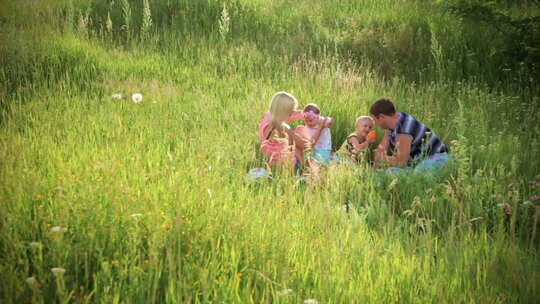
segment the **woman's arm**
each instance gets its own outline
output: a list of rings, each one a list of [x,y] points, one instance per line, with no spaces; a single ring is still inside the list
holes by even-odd
[[[290,122],[294,122],[298,120],[304,120],[304,112],[301,110],[295,110],[288,116],[287,121]]]

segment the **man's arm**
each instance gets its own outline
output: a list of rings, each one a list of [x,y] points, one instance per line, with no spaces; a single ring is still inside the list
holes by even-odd
[[[390,132],[386,131],[385,132],[383,139],[378,146],[374,150],[374,159],[375,161],[374,166],[376,169],[380,169],[380,168],[385,166],[385,164],[387,156],[387,152],[389,144],[389,133]]]
[[[396,156],[385,156],[384,160],[390,165],[388,166],[397,167],[402,167],[407,165],[411,149],[412,140],[412,136],[407,134],[398,134],[396,137]]]
[[[379,144],[375,150],[374,148],[374,152],[379,153],[383,153],[383,151],[386,155],[388,149],[389,143],[389,133],[390,132],[386,131],[385,132],[383,139]]]

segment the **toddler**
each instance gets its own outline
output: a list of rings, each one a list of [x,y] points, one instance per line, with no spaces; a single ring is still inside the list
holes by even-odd
[[[304,143],[303,147],[298,147],[303,151],[308,153],[315,162],[328,164],[332,159],[332,150],[331,133],[329,127],[333,122],[332,118],[320,116],[320,108],[315,104],[307,104],[303,110],[305,126],[298,126],[295,130],[295,134],[300,138],[304,139]]]
[[[361,156],[361,152],[366,151],[369,146],[376,141],[377,137],[376,132],[371,130],[374,124],[373,119],[369,116],[360,116],[356,119],[355,126],[356,132],[349,135],[344,143],[340,149],[340,153],[346,155],[350,159],[354,161],[358,161]],[[368,156],[366,152],[366,158]]]

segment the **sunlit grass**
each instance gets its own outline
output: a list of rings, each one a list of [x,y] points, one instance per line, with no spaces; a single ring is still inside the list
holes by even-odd
[[[536,96],[517,91],[491,89],[482,83],[454,80],[413,83],[402,77],[385,80],[367,65],[350,62],[335,52],[314,52],[293,45],[263,46],[260,28],[251,35],[246,26],[256,21],[278,33],[287,33],[287,41],[295,41],[306,28],[288,29],[282,24],[296,24],[296,16],[305,16],[314,32],[328,30],[317,12],[340,17],[340,11],[321,1],[313,11],[306,9],[311,2],[272,1],[229,1],[232,29],[227,39],[205,27],[191,31],[188,23],[204,15],[175,15],[179,23],[154,34],[155,39],[141,44],[134,32],[130,44],[122,40],[122,32],[85,36],[66,30],[59,10],[49,7],[60,25],[46,38],[40,36],[36,20],[24,24],[29,28],[19,28],[14,20],[7,25],[27,35],[15,36],[4,30],[1,37],[12,37],[2,48],[2,110],[0,136],[0,258],[0,299],[7,303],[32,302],[155,302],[300,303],[311,299],[319,303],[456,302],[477,303],[534,302],[538,299],[539,266],[537,251],[540,237],[532,232],[538,220],[540,133]],[[452,147],[454,165],[435,179],[422,176],[400,179],[374,174],[369,168],[338,166],[327,169],[319,183],[300,183],[294,175],[283,171],[266,181],[251,181],[245,177],[250,168],[264,166],[258,150],[257,125],[273,93],[282,89],[294,93],[302,105],[315,101],[324,114],[337,118],[332,133],[336,148],[352,130],[355,117],[367,113],[370,103],[383,95],[395,100],[399,110],[410,112],[433,128]],[[364,14],[406,21],[407,14],[396,16],[397,1],[363,1],[361,13],[355,1],[339,4],[349,9],[342,18]],[[190,4],[195,13],[208,13],[216,27],[222,6],[217,0]],[[155,26],[173,8],[150,1]],[[97,3],[93,12],[111,11],[115,26],[121,21],[119,8]],[[431,9],[413,1],[405,4],[408,12]],[[320,44],[324,33],[319,38],[304,36],[305,46]],[[236,19],[243,4],[250,8],[251,15]],[[89,5],[84,1],[74,1],[74,10]],[[39,42],[34,50],[28,49],[31,40]],[[132,99],[137,92],[143,99],[136,103]],[[279,14],[276,22],[269,13]]]

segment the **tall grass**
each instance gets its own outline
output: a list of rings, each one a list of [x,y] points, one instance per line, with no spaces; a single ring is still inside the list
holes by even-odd
[[[467,52],[460,23],[433,4],[422,1],[342,1],[335,3],[304,1],[147,1],[35,1],[2,3],[1,53],[0,210],[0,297],[3,303],[36,302],[159,302],[296,303],[315,298],[319,303],[400,302],[534,303],[538,300],[539,259],[538,206],[540,163],[538,94],[515,83],[495,85],[479,74],[490,71],[477,57],[468,58],[465,64],[477,64],[465,78],[452,47]],[[251,181],[245,177],[249,168],[263,165],[255,130],[273,92],[287,89],[303,103],[316,102],[325,114],[337,118],[331,134],[336,148],[353,129],[354,117],[367,113],[370,102],[384,95],[395,101],[399,110],[409,112],[430,126],[452,148],[454,164],[435,178],[416,176],[405,179],[376,175],[369,168],[340,166],[327,170],[319,183],[300,183],[293,174],[282,172],[269,181]],[[143,93],[142,103],[131,102],[132,93]],[[112,99],[114,93],[123,93],[124,99]]]

